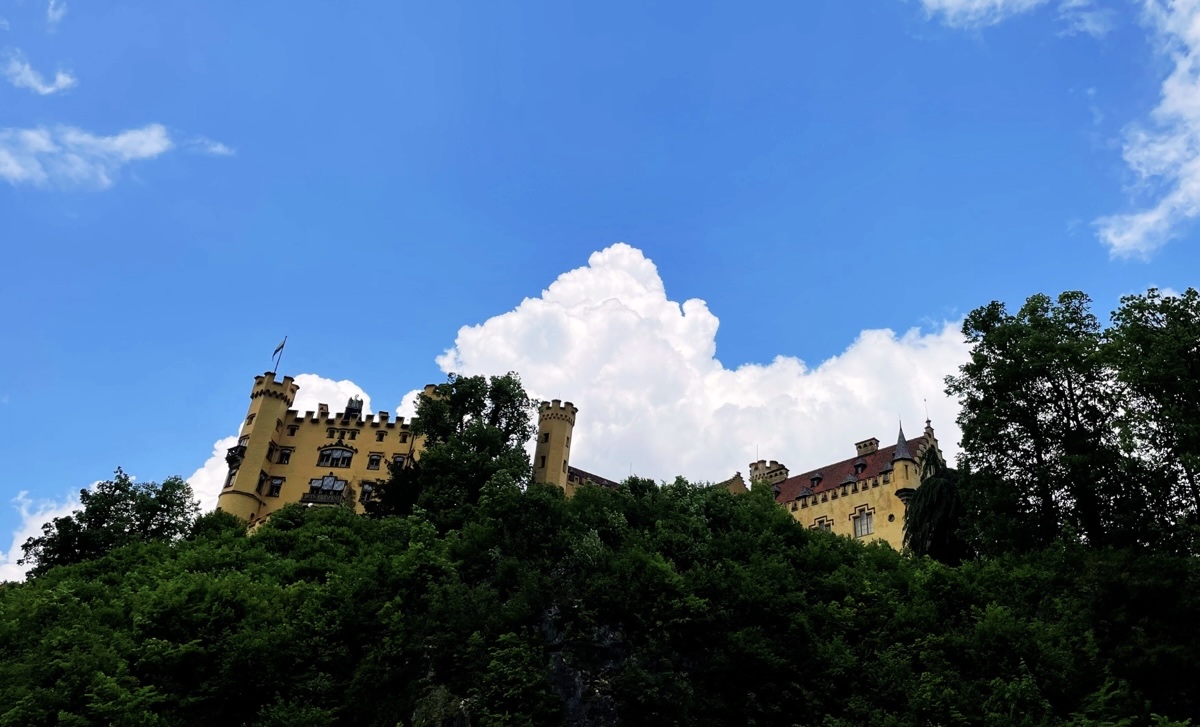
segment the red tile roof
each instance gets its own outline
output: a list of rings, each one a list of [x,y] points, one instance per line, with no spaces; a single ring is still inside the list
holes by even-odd
[[[806,488],[814,494],[818,494],[839,488],[849,475],[854,476],[854,464],[861,459],[866,465],[862,473],[856,477],[859,481],[879,476],[882,472],[891,470],[893,458],[898,442],[896,444],[881,448],[870,454],[853,456],[842,461],[789,477],[779,485],[779,490],[775,498],[778,503],[788,503],[796,500],[801,490]],[[920,457],[927,443],[924,436],[906,440],[910,452],[916,457]],[[812,478],[819,473],[822,478],[817,486],[813,487]]]
[[[571,481],[577,481],[581,483],[589,481],[593,484],[609,488],[614,489],[619,487],[619,483],[572,466],[568,466],[568,476]]]

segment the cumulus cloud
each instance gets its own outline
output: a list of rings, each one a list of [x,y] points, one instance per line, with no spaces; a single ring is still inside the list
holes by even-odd
[[[66,3],[59,0],[49,0],[47,8],[47,23],[50,30],[53,31],[66,15],[67,11],[67,7]]]
[[[20,51],[16,50],[9,53],[6,61],[3,66],[3,74],[12,85],[19,88],[26,88],[40,95],[50,95],[73,87],[77,82],[76,78],[68,72],[61,70],[56,71],[54,79],[49,82],[35,69],[31,65]]]
[[[875,435],[886,444],[894,440],[902,416],[912,437],[922,430],[926,400],[944,448],[952,455],[959,437],[954,424],[957,406],[943,395],[943,378],[966,360],[968,349],[955,323],[942,324],[929,333],[914,329],[900,334],[884,329],[863,331],[843,353],[811,367],[798,358],[780,356],[767,364],[748,364],[730,370],[716,356],[717,318],[702,300],[673,301],[667,294],[653,261],[623,242],[591,255],[587,265],[562,275],[538,297],[526,299],[513,310],[459,330],[453,347],[436,361],[443,370],[470,375],[518,371],[532,396],[572,400],[580,409],[572,465],[618,480],[632,472],[662,480],[680,474],[690,478],[716,481],[747,470],[747,464],[757,457],[781,460],[796,472],[854,455],[853,443]],[[399,410],[405,414],[416,393],[407,395]]]
[[[42,127],[26,129],[0,128],[0,177],[15,186],[19,184],[108,187],[112,185],[119,170],[130,162],[154,158],[170,150],[173,143],[165,127],[160,124],[149,124],[141,128],[132,129],[110,136],[102,136],[70,126],[62,126],[51,129]]]
[[[1160,98],[1148,124],[1134,124],[1127,130],[1123,158],[1138,180],[1139,188],[1146,189],[1156,182],[1161,191],[1153,205],[1138,211],[1101,217],[1096,222],[1099,236],[1114,256],[1145,258],[1179,233],[1183,225],[1200,214],[1200,0],[1176,0],[1170,3],[1148,0],[1145,4],[1146,15],[1155,31],[1161,51],[1173,58],[1173,70],[1162,84]]]
[[[996,24],[1010,17],[1027,12],[1047,3],[1050,0],[921,0],[923,6],[930,17],[938,17],[948,26],[962,28],[979,28]]]
[[[347,401],[354,396],[362,397],[364,414],[371,414],[370,398],[362,388],[348,380],[333,380],[313,374],[302,373],[295,377],[299,390],[291,408],[302,413],[306,411],[316,411],[320,402],[329,405],[331,411],[342,411]],[[223,488],[228,469],[225,459],[226,451],[237,443],[238,435],[234,434],[217,440],[213,445],[211,455],[187,480],[199,501],[202,512],[208,512],[215,508],[219,494]]]
[[[194,152],[216,156],[235,156],[237,150],[221,142],[217,141],[201,136],[192,140],[187,144],[188,148]]]
[[[18,565],[18,560],[24,555],[21,547],[28,538],[41,535],[42,525],[58,517],[65,517],[80,506],[77,495],[72,495],[60,500],[34,500],[29,497],[27,491],[21,491],[10,502],[20,515],[20,523],[14,532],[9,549],[5,552],[0,552],[0,581],[22,581],[30,567]]]

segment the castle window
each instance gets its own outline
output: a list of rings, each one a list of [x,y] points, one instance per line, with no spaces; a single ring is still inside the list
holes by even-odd
[[[279,497],[284,479],[282,478],[273,478],[270,482],[270,486],[267,493],[267,496],[272,497]]]
[[[791,506],[791,510],[794,511],[798,510],[799,506],[797,502],[792,502]]]
[[[277,447],[274,442],[269,442],[267,456],[267,461],[270,462],[274,461]]]
[[[828,532],[832,530],[832,522],[826,519],[822,518],[814,522],[812,529],[825,531]]]
[[[350,467],[353,454],[351,450],[332,447],[321,451],[318,460],[317,466],[322,467],[326,467],[343,468]]]
[[[279,455],[277,462],[280,464],[288,464],[290,461],[290,457],[293,451],[293,448],[280,448]]]
[[[882,476],[882,480],[884,484],[886,484],[890,482],[890,477],[889,473],[885,472]]]
[[[854,537],[861,538],[873,534],[873,512],[863,510],[853,518],[854,526]]]
[[[264,485],[268,478],[267,472],[261,470],[256,487],[255,494],[262,494],[263,485]]]
[[[546,456],[540,456],[539,461],[539,468],[545,469],[546,465]]]
[[[358,432],[358,430],[349,430],[349,439],[354,440],[356,439]]]
[[[226,488],[230,488],[233,484],[238,472],[238,468],[231,468],[228,473],[224,486]]]
[[[379,470],[382,458],[382,454],[370,454],[368,459],[367,470]]]
[[[238,447],[244,447],[248,445],[249,439],[250,437],[247,435],[239,438],[238,443]]]
[[[330,429],[327,429],[327,438],[330,439],[334,439],[335,437],[336,430],[332,428],[328,428]]]
[[[248,426],[252,424],[257,414],[251,413],[246,417],[245,424]]]
[[[408,441],[409,433],[407,432],[401,432],[400,435],[400,443],[407,443]]]
[[[294,425],[288,425],[288,436],[295,436],[298,430],[298,426]]]
[[[550,432],[541,432],[541,443],[548,443],[550,438]]]
[[[570,437],[568,436],[565,441],[565,447],[568,448],[569,448],[570,444]]]
[[[568,461],[564,460],[562,466],[562,472],[565,473],[567,472],[567,462]]]
[[[384,441],[386,435],[386,431],[380,431],[376,432],[376,442],[380,442]]]

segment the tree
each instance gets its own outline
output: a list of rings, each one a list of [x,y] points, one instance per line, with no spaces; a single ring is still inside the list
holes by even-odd
[[[55,566],[76,563],[101,557],[113,549],[139,542],[173,542],[188,535],[199,510],[189,485],[179,477],[167,478],[161,485],[154,482],[136,483],[118,467],[113,479],[97,483],[93,488],[80,490],[80,509],[43,525],[41,536],[29,538],[22,546],[23,557],[17,562],[21,565],[32,565],[31,574],[38,575]]]
[[[424,437],[424,449],[419,459],[391,472],[390,480],[380,484],[370,510],[375,515],[406,515],[417,505],[438,516],[444,524],[460,523],[465,516],[464,509],[476,504],[485,486],[496,477],[523,484],[530,480],[531,467],[525,446],[535,432],[532,420],[534,405],[524,390],[517,374],[511,372],[505,375],[464,377],[452,374],[429,395],[422,394],[418,401],[413,430],[415,436]]]
[[[1121,406],[1121,388],[1102,354],[1102,330],[1084,293],[1067,291],[1054,300],[1042,294],[1031,296],[1015,316],[997,301],[971,312],[964,321],[963,333],[973,345],[970,360],[960,368],[959,376],[947,377],[947,391],[961,401],[962,462],[973,474],[964,496],[970,513],[971,540],[992,551],[1027,550],[1064,538],[1099,546],[1132,542],[1144,534],[1134,521],[1145,506],[1136,484],[1127,482],[1113,415]]]
[[[970,549],[960,535],[965,509],[959,490],[959,473],[947,467],[935,448],[930,448],[922,459],[922,483],[906,506],[905,517],[904,545],[918,556],[927,556],[946,564],[957,565],[970,556]]]
[[[1193,516],[1200,512],[1200,293],[1193,287],[1178,296],[1165,296],[1152,287],[1146,294],[1126,296],[1113,316],[1114,327],[1109,331],[1107,349],[1119,379],[1128,389],[1130,396],[1122,415],[1131,437],[1130,446],[1150,464],[1163,470],[1174,482],[1174,498],[1186,504]]]

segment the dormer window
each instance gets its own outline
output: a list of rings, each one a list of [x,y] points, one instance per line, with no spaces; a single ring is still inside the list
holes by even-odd
[[[815,488],[819,485],[823,478],[822,474],[819,472],[812,476],[810,480],[812,488],[816,489]]]
[[[867,466],[866,462],[863,458],[858,458],[854,463],[853,467],[855,476],[861,475],[865,470]]]

